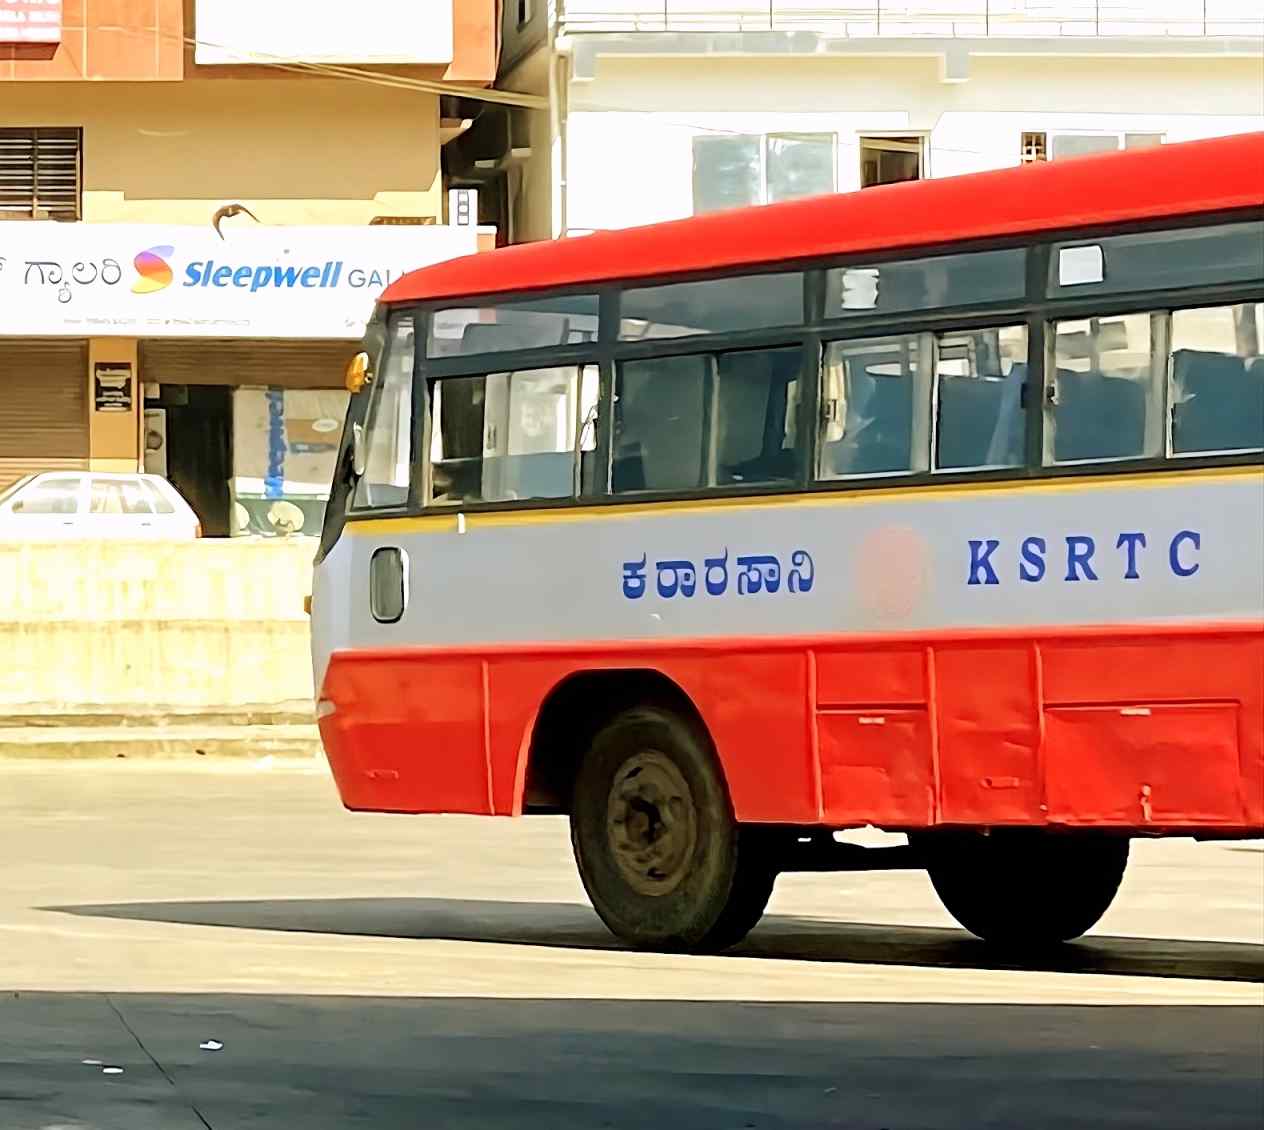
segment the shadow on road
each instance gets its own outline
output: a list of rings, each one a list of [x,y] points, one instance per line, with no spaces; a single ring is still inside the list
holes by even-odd
[[[733,955],[746,957],[865,964],[1154,976],[1264,983],[1264,944],[1091,936],[1076,943],[1021,955],[997,950],[959,930],[826,921],[769,914]],[[590,908],[575,904],[429,898],[369,898],[130,903],[43,908],[73,915],[243,929],[526,945],[562,948],[620,949]]]
[[[1258,1009],[1241,1006],[1135,1006],[863,1004],[304,996],[269,994],[12,993],[0,994],[0,1127],[125,1127],[129,1130],[337,1130],[426,1126],[454,1130],[855,1130],[1139,1130],[1236,1130],[1256,1124],[1264,1101]],[[123,1074],[103,1078],[102,1061]]]

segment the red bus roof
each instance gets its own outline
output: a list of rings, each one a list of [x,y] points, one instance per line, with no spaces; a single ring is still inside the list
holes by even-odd
[[[1264,204],[1264,136],[1262,132],[897,185],[709,214],[699,217],[560,240],[520,245],[450,260],[408,274],[389,286],[382,298],[388,302],[464,298],[792,261],[1221,211]]]

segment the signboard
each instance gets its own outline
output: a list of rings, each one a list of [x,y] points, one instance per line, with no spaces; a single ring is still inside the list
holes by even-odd
[[[209,227],[11,221],[0,226],[0,335],[273,338],[359,338],[378,296],[388,284],[413,269],[477,251],[477,228],[470,226],[247,227],[225,232],[222,239]]]
[[[198,32],[194,58],[198,65],[287,62],[301,62],[450,65],[454,57],[454,5],[452,0],[356,0],[355,4],[336,3],[315,4],[308,0],[196,0],[195,23]]]
[[[132,376],[132,366],[127,363],[111,363],[99,362],[94,365],[94,409],[98,412],[131,412],[133,407]]]
[[[0,0],[0,44],[59,44],[61,40],[62,18],[62,0]]]
[[[297,390],[242,388],[233,390],[233,476],[229,483],[233,504],[233,531],[234,535],[279,536],[319,533],[338,454],[349,394],[338,390]]]

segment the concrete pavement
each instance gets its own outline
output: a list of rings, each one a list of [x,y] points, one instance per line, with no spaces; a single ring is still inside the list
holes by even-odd
[[[384,817],[343,813],[321,766],[115,762],[0,765],[0,848],[6,860],[0,917],[0,1126],[3,1130],[285,1127],[845,1127],[1250,1126],[1264,1107],[1264,855],[1257,845],[1138,844],[1120,899],[1091,938],[1023,969],[1001,961],[952,925],[920,873],[784,876],[767,918],[736,955],[704,958],[627,953],[609,939],[582,898],[562,821]]]

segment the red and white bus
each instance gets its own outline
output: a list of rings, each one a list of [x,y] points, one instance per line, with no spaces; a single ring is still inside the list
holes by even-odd
[[[1091,928],[1114,898],[1134,836],[1257,837],[1264,825],[1264,136],[1258,134],[835,195],[482,254],[419,270],[388,289],[348,381],[355,391],[315,574],[312,614],[319,725],[342,800],[350,809],[408,813],[569,814],[578,868],[596,909],[615,934],[638,946],[711,950],[736,942],[759,920],[779,871],[924,866],[948,909],[971,932],[1006,945],[1068,940]],[[895,855],[838,843],[835,831],[869,825],[909,835]]]

